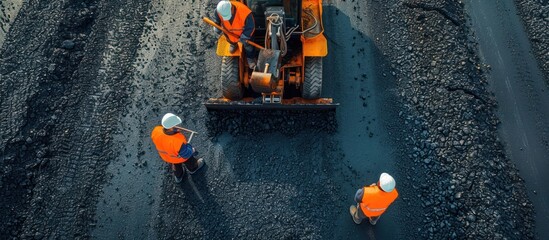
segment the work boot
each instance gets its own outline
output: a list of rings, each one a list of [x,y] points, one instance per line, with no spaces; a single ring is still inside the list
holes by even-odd
[[[376,224],[380,217],[379,216],[377,217],[369,217],[369,221],[371,225],[376,225]]]
[[[236,51],[238,48],[237,44],[230,44],[230,46],[229,50],[231,54],[236,52]]]
[[[256,63],[255,59],[251,58],[247,58],[247,62],[250,69],[255,69],[256,65]]]
[[[196,173],[204,164],[205,164],[203,158],[201,158],[197,160],[197,163],[198,167],[193,171],[189,171],[191,175],[192,174]]]
[[[358,210],[356,206],[355,205],[351,205],[350,208],[350,213],[352,217],[353,220],[357,225],[361,223],[362,220],[359,218],[358,217]]]
[[[177,177],[175,174],[173,175],[176,183],[181,183],[183,179],[184,173],[181,177]]]

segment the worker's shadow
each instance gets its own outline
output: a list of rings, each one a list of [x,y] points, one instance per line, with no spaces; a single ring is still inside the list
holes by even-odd
[[[235,237],[235,235],[228,226],[229,223],[224,222],[223,219],[228,219],[225,215],[220,205],[216,201],[216,197],[212,195],[208,183],[206,176],[209,168],[206,163],[199,171],[192,175],[187,172],[182,182],[178,184],[178,188],[181,190],[185,197],[186,203],[190,206],[190,210],[194,213],[194,219],[196,219],[200,225],[203,231],[203,236],[207,236],[213,238],[225,238],[230,239]]]
[[[208,171],[208,165],[204,165],[199,171],[192,175],[187,172],[182,181],[178,186],[183,193],[193,202],[198,203],[206,203],[204,196],[209,194],[207,185],[207,181],[205,181],[203,171]]]

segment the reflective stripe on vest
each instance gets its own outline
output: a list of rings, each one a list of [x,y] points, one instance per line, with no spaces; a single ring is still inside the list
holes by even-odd
[[[248,15],[251,14],[251,10],[244,4],[240,2],[235,1],[231,1],[232,6],[235,7],[235,12],[233,18],[234,18],[232,22],[224,20],[218,12],[218,14],[221,21],[221,26],[230,32],[235,34],[240,37],[245,27],[245,22]],[[227,37],[230,42],[235,43],[239,42],[239,38],[229,34]]]
[[[376,212],[382,212],[386,210],[388,208],[370,208],[367,206],[364,207],[369,211]]]
[[[391,203],[398,197],[398,193],[396,189],[390,192],[385,192],[381,190],[378,186],[368,186],[363,188],[364,193],[362,198],[362,202],[360,203],[360,207],[362,211],[365,215],[369,217],[373,217],[382,215]]]
[[[152,130],[151,137],[153,142],[161,158],[165,161],[169,163],[182,163],[188,160],[179,156],[179,151],[182,145],[186,144],[187,141],[184,135],[180,133],[177,133],[173,135],[168,135],[164,133],[162,126],[157,126]]]

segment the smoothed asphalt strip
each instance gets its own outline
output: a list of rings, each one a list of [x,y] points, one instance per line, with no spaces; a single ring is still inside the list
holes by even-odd
[[[490,2],[478,0],[468,0],[468,9],[479,45],[481,55],[483,59],[489,66],[488,79],[498,102],[498,110],[501,122],[500,133],[509,156],[520,171],[528,191],[528,196],[533,202],[536,213],[536,230],[540,239],[549,239],[549,190],[546,185],[549,180],[549,124],[549,89],[532,51],[531,45],[518,15],[513,0]]]

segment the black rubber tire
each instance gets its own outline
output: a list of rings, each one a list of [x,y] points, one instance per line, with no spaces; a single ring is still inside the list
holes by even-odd
[[[233,100],[238,100],[242,99],[243,95],[243,90],[239,80],[239,57],[223,57],[222,60],[221,72],[220,76],[222,91],[222,95],[226,98]]]
[[[302,97],[306,99],[317,99],[321,97],[322,83],[322,57],[305,57],[305,65],[304,69],[305,69],[303,86],[302,91]]]

